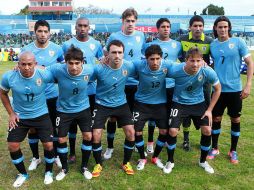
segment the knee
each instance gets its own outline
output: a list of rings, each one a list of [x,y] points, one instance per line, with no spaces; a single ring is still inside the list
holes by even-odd
[[[231,117],[231,122],[234,123],[240,123],[240,117],[234,118]]]
[[[95,143],[99,143],[101,140],[101,132],[98,130],[94,130],[92,136],[94,144]]]
[[[59,137],[58,140],[58,142],[62,144],[62,143],[66,143],[67,142],[67,138],[65,137]]]
[[[178,129],[176,128],[170,128],[169,131],[169,135],[172,137],[176,137],[178,133]]]
[[[8,150],[11,152],[15,152],[19,150],[20,148],[20,143],[15,143],[11,142],[11,144],[9,141],[8,146]]]
[[[168,131],[166,130],[168,129],[160,129],[159,132],[159,134],[164,135],[166,135]]]
[[[83,140],[90,141],[92,140],[92,133],[90,132],[86,132],[82,134],[83,136]]]
[[[201,130],[203,135],[208,136],[212,135],[211,134],[211,127],[205,126],[207,127],[202,127]]]
[[[53,150],[53,142],[46,142],[42,144],[44,145],[43,146],[45,150],[49,151]]]
[[[126,132],[126,138],[130,141],[134,141],[135,139],[135,131],[133,127],[131,127],[127,129]],[[142,131],[141,134],[142,136]]]
[[[215,116],[217,117],[213,117],[213,122],[221,122],[222,121],[222,117],[220,116]]]

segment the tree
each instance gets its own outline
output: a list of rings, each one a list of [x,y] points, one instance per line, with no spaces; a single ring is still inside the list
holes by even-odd
[[[205,8],[204,8],[201,14],[202,15],[223,15],[225,14],[224,9],[224,7],[219,7],[215,5],[211,4],[210,4]]]
[[[21,9],[19,13],[16,15],[28,15],[29,13],[29,9],[28,11],[29,5],[27,5],[22,9]]]
[[[113,9],[109,10],[107,9],[103,9],[99,7],[97,7],[93,5],[89,4],[88,7],[79,7],[74,10],[74,13],[77,14],[111,14],[113,13]]]

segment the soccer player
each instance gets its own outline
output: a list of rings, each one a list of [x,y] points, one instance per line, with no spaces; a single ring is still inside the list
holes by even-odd
[[[84,63],[87,64],[95,64],[96,59],[100,60],[103,56],[103,51],[100,42],[89,36],[89,32],[90,28],[88,19],[83,17],[81,17],[77,19],[75,27],[76,31],[76,37],[74,37],[64,43],[62,47],[65,54],[71,46],[72,45],[82,50],[84,58]],[[75,146],[77,130],[77,126],[74,122],[70,128],[69,134],[70,152],[69,159],[69,163],[73,163],[76,159],[75,154]],[[91,112],[93,112],[95,101],[96,86],[96,82],[89,82],[88,87],[88,93],[90,104],[90,108]]]
[[[35,24],[34,29],[36,40],[23,48],[22,47],[22,51],[30,51],[34,53],[36,61],[37,61],[38,65],[43,66],[49,66],[54,64],[58,62],[62,62],[64,60],[62,48],[53,42],[49,41],[50,37],[50,26],[48,22],[44,20],[38,20]],[[55,154],[56,158],[55,157],[55,162],[60,169],[62,166],[59,157],[57,154],[57,149],[58,139],[57,135],[55,122],[56,118],[56,101],[58,96],[58,92],[57,88],[54,83],[48,84],[45,92],[46,94],[47,104],[51,121],[54,129],[54,137],[53,141]],[[32,151],[33,157],[30,165],[27,170],[32,170],[36,169],[41,162],[39,155],[38,145],[39,139],[37,134],[35,130],[31,128],[28,134],[29,144]]]
[[[170,35],[171,25],[170,21],[166,18],[161,18],[156,22],[156,26],[158,31],[158,38],[155,40],[151,42],[146,44],[144,49],[145,49],[151,45],[156,44],[160,46],[162,50],[163,53],[162,58],[165,60],[170,60],[174,62],[176,62],[178,58],[181,53],[182,49],[180,42],[176,41],[177,40],[170,39]],[[169,78],[166,78],[166,84],[167,104],[167,108],[170,109],[172,103],[172,99],[174,87],[174,80]],[[148,121],[148,136],[147,151],[148,153],[152,153],[154,152],[153,143],[153,137],[155,126],[155,124],[150,121],[149,123]]]
[[[130,61],[141,60],[142,56],[142,49],[145,43],[145,38],[143,33],[135,30],[135,26],[137,22],[138,16],[138,14],[136,10],[132,8],[127,8],[122,14],[122,30],[111,34],[106,44],[106,48],[112,40],[119,40],[123,43],[125,48],[124,55],[124,59],[128,61]],[[109,159],[113,156],[112,155],[114,149],[113,145],[114,137],[116,129],[116,123],[115,121],[110,119],[107,124],[107,137],[108,147],[103,155],[104,159]],[[134,95],[137,89],[138,81],[131,77],[129,77],[127,82],[126,84],[125,91],[128,105],[129,105],[131,112],[133,111],[134,99]]]
[[[174,152],[176,147],[177,135],[181,124],[184,118],[189,117],[192,119],[196,128],[197,129],[201,128],[201,138],[200,142],[201,146],[201,153],[200,157],[199,166],[203,168],[206,172],[210,173],[214,173],[214,169],[210,166],[206,160],[207,155],[210,148],[211,140],[212,110],[220,95],[221,87],[217,76],[214,70],[207,66],[203,66],[204,62],[202,58],[202,52],[196,47],[192,47],[187,51],[186,56],[186,63],[182,63],[174,67],[169,72],[170,76],[175,79],[175,87],[173,97],[173,102],[170,115],[169,124],[170,122],[169,133],[169,138],[167,139],[168,147],[168,160],[166,164],[163,169],[164,173],[170,173],[174,167]],[[205,102],[203,90],[203,84],[207,82],[213,85],[214,90],[209,107]]]
[[[35,129],[44,147],[44,154],[46,166],[45,167],[45,176],[44,183],[49,184],[53,182],[53,178],[52,169],[54,161],[53,140],[53,129],[48,112],[46,101],[45,91],[48,83],[53,81],[52,75],[48,72],[37,69],[35,69],[36,64],[34,53],[25,51],[19,55],[18,70],[9,71],[3,75],[0,92],[2,102],[9,115],[9,124],[7,142],[8,140],[8,147],[12,161],[12,162],[20,173],[13,184],[14,187],[20,187],[29,177],[23,162],[24,158],[20,148],[20,144],[25,138],[30,128]],[[10,90],[12,91],[13,101],[13,107],[11,106],[8,94]]]
[[[135,95],[135,100],[133,115],[134,119],[135,133],[135,144],[139,152],[140,156],[137,167],[137,170],[143,170],[145,165],[147,161],[145,157],[144,150],[143,130],[145,123],[149,120],[154,120],[159,129],[159,134],[155,149],[154,154],[152,158],[152,163],[156,164],[158,167],[163,168],[164,166],[158,158],[159,154],[161,151],[167,139],[168,125],[167,107],[166,86],[166,77],[168,72],[171,68],[172,62],[166,61],[162,59],[163,52],[159,45],[150,45],[145,51],[146,59],[138,62],[134,62],[135,69],[139,83],[137,91]]]
[[[212,42],[211,47],[212,58],[214,59],[214,69],[218,76],[222,86],[222,92],[218,101],[214,108],[213,113],[212,138],[212,148],[209,153],[208,159],[212,159],[219,154],[218,144],[218,140],[221,129],[221,122],[224,110],[227,108],[227,112],[230,117],[231,123],[231,146],[230,150],[228,154],[230,158],[231,163],[236,164],[238,163],[238,156],[236,150],[238,141],[240,134],[240,118],[242,107],[242,100],[248,97],[251,91],[252,80],[253,74],[253,63],[250,52],[249,52],[245,42],[241,38],[231,37],[230,33],[232,28],[230,20],[224,16],[220,16],[215,20],[214,25],[214,35],[216,39]],[[240,67],[242,62],[242,58],[248,67],[247,74],[247,81],[243,89],[242,87],[240,75]]]
[[[189,24],[189,28],[190,32],[186,35],[184,35],[180,36],[177,40],[181,42],[182,46],[182,54],[179,58],[181,62],[185,61],[187,51],[192,47],[198,47],[202,53],[204,61],[209,65],[210,63],[210,43],[212,42],[212,38],[211,38],[207,36],[203,33],[204,27],[204,20],[201,16],[197,15],[195,15],[190,19]],[[183,128],[184,140],[182,145],[184,150],[188,151],[190,150],[189,135],[191,120],[190,118],[186,118],[183,122]],[[210,101],[211,91],[211,86],[207,84],[204,84],[204,94],[207,105],[209,105]]]
[[[91,64],[84,64],[83,53],[81,50],[73,46],[71,46],[65,54],[65,58],[66,64],[56,64],[51,66],[47,69],[51,72],[53,76],[55,81],[57,81],[59,89],[59,96],[57,100],[57,113],[56,124],[58,128],[59,144],[57,150],[61,160],[62,165],[62,169],[60,173],[56,176],[56,180],[61,180],[65,177],[68,172],[67,153],[68,155],[67,140],[67,134],[71,126],[72,128],[72,123],[78,124],[80,129],[82,132],[83,140],[81,148],[82,153],[82,157],[81,172],[86,179],[91,179],[92,175],[87,168],[88,162],[92,148],[92,119],[90,111],[89,99],[87,93],[88,84],[90,79],[93,74],[94,69]]]
[[[125,134],[124,151],[124,158],[123,162],[122,167],[126,174],[133,175],[134,173],[133,169],[129,162],[131,157],[135,142],[135,133],[133,123],[133,118],[126,100],[126,96],[124,91],[125,85],[127,80],[130,75],[134,75],[134,68],[133,63],[123,60],[124,52],[124,46],[122,42],[118,40],[114,40],[109,43],[107,48],[108,54],[108,64],[100,64],[96,65],[95,70],[95,77],[97,80],[97,84],[95,101],[96,101],[93,118],[94,119],[93,132],[93,155],[95,159],[96,164],[92,173],[93,177],[99,177],[102,170],[101,161],[102,163],[101,156],[102,149],[101,142],[102,134],[105,122],[106,122],[107,118],[112,117],[116,118],[118,123],[118,127],[122,128]]]

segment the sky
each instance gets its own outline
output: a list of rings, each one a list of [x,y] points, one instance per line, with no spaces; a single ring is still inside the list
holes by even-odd
[[[137,10],[139,14],[160,14],[183,15],[193,15],[195,10],[199,15],[203,9],[211,3],[220,7],[222,6],[224,7],[225,15],[230,16],[249,16],[254,14],[254,9],[253,11],[254,4],[254,0],[212,0],[214,1],[208,0],[198,0],[200,1],[194,0],[73,0],[75,8],[80,7],[86,7],[90,4],[101,8],[105,8],[111,10],[113,9],[113,12],[117,14],[121,14],[125,9],[129,7],[133,7]],[[29,4],[29,0],[0,0],[0,2],[5,2],[0,7],[0,14],[14,14],[19,12],[24,7]]]

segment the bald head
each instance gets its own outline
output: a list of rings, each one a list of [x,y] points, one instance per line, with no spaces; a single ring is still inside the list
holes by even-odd
[[[76,36],[77,40],[84,42],[88,40],[89,38],[88,34],[90,29],[89,22],[90,21],[86,18],[82,17],[77,19],[75,28],[76,30]]]
[[[79,22],[84,21],[86,21],[88,24],[89,26],[89,20],[88,19],[84,17],[81,17],[77,19],[76,22],[76,26],[77,26]]]
[[[18,65],[20,72],[21,73],[23,77],[29,78],[29,77],[33,76],[34,72],[34,69],[37,63],[36,62],[35,57],[33,53],[29,51],[26,51],[19,54],[19,60]]]

